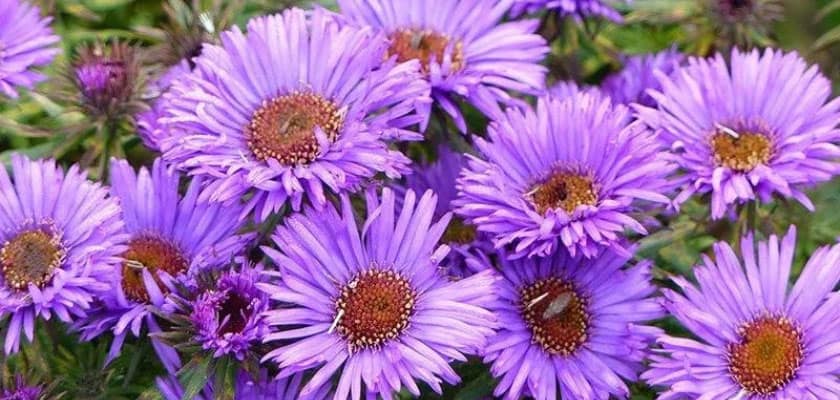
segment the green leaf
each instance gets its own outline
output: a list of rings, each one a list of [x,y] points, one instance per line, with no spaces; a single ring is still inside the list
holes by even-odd
[[[235,374],[237,370],[237,363],[228,357],[223,357],[215,364],[214,373],[215,377],[214,382],[215,395],[218,400],[233,400],[233,387],[235,379]]]
[[[456,400],[480,400],[492,396],[492,391],[495,386],[495,381],[488,370],[485,370],[476,378],[463,386],[456,394],[454,398]]]
[[[840,40],[840,26],[836,26],[821,36],[814,42],[812,46],[812,50],[816,51],[829,46],[835,43]]]
[[[819,21],[825,18],[829,15],[836,11],[840,10],[840,0],[836,0],[827,4],[816,13],[815,17],[815,21]]]
[[[209,381],[211,369],[210,366],[210,358],[194,358],[178,372],[179,379],[184,389],[182,400],[191,400],[197,396]]]

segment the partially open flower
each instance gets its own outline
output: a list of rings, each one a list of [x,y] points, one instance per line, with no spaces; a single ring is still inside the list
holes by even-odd
[[[171,344],[184,348],[196,347],[208,352],[214,358],[229,356],[241,362],[247,358],[257,361],[258,357],[255,350],[270,331],[265,316],[269,303],[268,295],[256,287],[258,283],[266,280],[262,265],[252,266],[239,259],[232,268],[221,273],[211,271],[196,278],[193,284],[182,285],[173,292],[165,309],[174,325],[171,330],[175,335],[169,334],[168,337],[180,338],[179,343]]]
[[[107,44],[97,43],[90,45],[83,45],[78,49],[67,74],[75,89],[75,100],[81,108],[94,117],[104,117],[112,120],[119,117],[130,114],[143,107],[139,97],[140,89],[143,83],[140,64],[136,56],[136,49],[127,43],[116,41]]]
[[[725,45],[735,44],[746,45],[756,42],[756,38],[766,38],[771,24],[781,19],[783,15],[783,6],[781,0],[705,0],[707,4],[707,11],[718,39],[731,41]]]

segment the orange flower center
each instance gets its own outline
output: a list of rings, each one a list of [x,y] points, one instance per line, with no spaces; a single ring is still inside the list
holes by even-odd
[[[159,276],[157,271],[164,271],[170,275],[175,276],[188,270],[189,262],[178,246],[158,236],[149,234],[143,234],[135,237],[129,242],[128,250],[123,254],[122,281],[123,290],[128,298],[139,303],[148,303],[150,298],[142,277],[142,270],[147,268],[162,291],[167,291]]]
[[[772,155],[772,150],[770,140],[763,134],[750,132],[738,134],[737,137],[725,132],[716,132],[711,139],[711,144],[716,164],[736,171],[747,172],[761,164],[766,164],[770,159]]]
[[[360,274],[343,287],[336,304],[338,325],[337,330],[349,343],[352,349],[375,348],[396,337],[407,328],[415,304],[416,294],[406,279],[393,271],[370,270]]]
[[[803,356],[802,336],[800,331],[792,322],[785,318],[764,317],[743,326],[740,331],[741,342],[728,345],[729,357],[729,370],[735,380],[748,392],[763,395],[769,395],[775,392],[791,381],[802,362]]]
[[[531,331],[533,341],[540,344],[546,352],[554,355],[569,356],[579,349],[587,340],[587,333],[590,322],[590,317],[587,309],[588,303],[587,299],[578,293],[571,282],[565,282],[557,278],[552,277],[538,281],[531,285],[523,287],[520,291],[521,304],[520,305],[523,318]]]
[[[55,270],[61,265],[65,253],[57,236],[37,229],[22,232],[13,238],[5,242],[0,250],[0,266],[6,286],[18,291],[26,290],[30,284],[43,288],[50,280]]]
[[[295,92],[290,94],[281,96],[266,102],[253,114],[251,122],[245,129],[248,146],[256,158],[263,161],[272,158],[285,165],[300,165],[312,162],[319,154],[320,146],[316,137],[316,128],[320,128],[329,141],[336,141],[343,123],[343,115],[336,104],[314,93]]]
[[[426,30],[419,30],[404,29],[396,31],[390,35],[391,43],[388,52],[389,56],[396,55],[399,62],[403,62],[415,59],[419,60],[421,64],[423,72],[428,73],[430,63],[434,60],[437,64],[442,64],[446,55],[446,50],[451,47],[451,71],[460,71],[464,66],[464,59],[462,45],[459,41],[450,47],[450,38],[444,35],[434,32]]]
[[[529,193],[533,204],[539,213],[544,213],[550,209],[561,209],[568,213],[572,213],[579,205],[595,205],[597,201],[597,193],[593,181],[590,177],[576,173],[559,171],[552,174],[544,181],[535,185]]]

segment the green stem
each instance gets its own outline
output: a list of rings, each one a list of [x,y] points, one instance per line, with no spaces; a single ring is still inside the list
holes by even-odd
[[[755,232],[757,225],[758,204],[757,200],[753,200],[748,203],[746,213],[747,213],[746,218],[746,228],[747,232]]]
[[[144,355],[146,349],[144,345],[141,347],[137,348],[133,355],[131,361],[130,359],[129,367],[125,376],[123,384],[123,387],[126,387],[132,382],[138,366]]]
[[[104,125],[102,130],[103,140],[103,149],[100,155],[99,177],[102,182],[107,183],[109,178],[108,172],[109,174],[110,156],[111,158],[113,148],[117,142],[118,133],[117,128],[118,124],[117,121],[109,120]]]

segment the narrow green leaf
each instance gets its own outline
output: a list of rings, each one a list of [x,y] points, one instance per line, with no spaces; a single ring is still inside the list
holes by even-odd
[[[179,379],[184,389],[182,400],[191,400],[197,396],[206,385],[210,378],[210,358],[194,358],[179,371]]]
[[[812,46],[812,50],[819,50],[823,48],[831,45],[835,43],[840,40],[840,26],[837,26],[827,32],[817,39]]]
[[[830,14],[836,11],[840,10],[840,0],[836,0],[827,4],[818,11],[815,15],[815,21],[819,21],[824,19]]]

